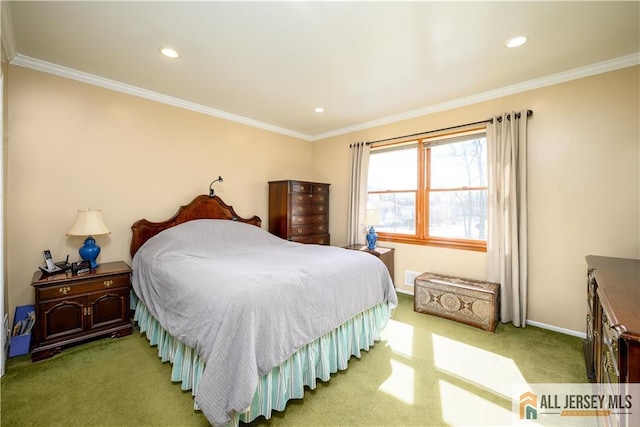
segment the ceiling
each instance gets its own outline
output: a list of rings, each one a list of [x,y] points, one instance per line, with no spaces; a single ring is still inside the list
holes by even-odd
[[[11,64],[30,67],[306,139],[310,141],[511,93],[640,63],[640,2],[477,2],[221,2],[77,1],[65,2],[2,1],[2,45]],[[504,41],[520,34],[530,39],[523,47],[508,49]],[[158,52],[163,45],[175,48],[182,56],[170,60]],[[322,113],[313,112],[318,105],[326,110]]]

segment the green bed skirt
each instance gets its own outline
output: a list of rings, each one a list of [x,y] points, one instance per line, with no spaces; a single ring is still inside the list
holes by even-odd
[[[351,356],[361,357],[361,350],[367,350],[380,338],[380,334],[390,317],[390,313],[387,303],[383,302],[355,316],[332,331],[303,346],[283,363],[259,378],[259,382],[250,407],[244,412],[232,415],[230,425],[237,426],[239,421],[249,422],[261,415],[267,419],[271,417],[272,410],[283,411],[288,400],[296,398],[303,398],[305,386],[315,390],[317,379],[328,381],[332,373],[346,369]],[[195,397],[205,364],[201,357],[192,349],[172,337],[149,312],[144,303],[131,292],[131,307],[135,307],[134,321],[138,324],[141,333],[145,333],[151,345],[157,346],[159,358],[164,362],[170,362],[172,366],[171,381],[180,382],[182,390],[190,390]],[[198,408],[194,401],[194,409]]]

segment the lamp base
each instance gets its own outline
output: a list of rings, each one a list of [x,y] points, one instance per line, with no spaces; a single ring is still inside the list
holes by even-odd
[[[367,245],[367,249],[370,250],[374,250],[376,247],[376,243],[378,239],[378,236],[373,227],[374,226],[371,226],[367,235],[366,234]]]
[[[97,245],[96,246],[95,240],[92,236],[88,236],[84,242],[84,246],[80,247],[79,252],[80,255],[83,260],[90,261],[91,269],[96,269],[99,265],[96,261],[97,257],[102,249]]]

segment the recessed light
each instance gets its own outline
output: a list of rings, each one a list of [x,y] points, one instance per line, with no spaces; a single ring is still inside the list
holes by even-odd
[[[506,41],[505,44],[508,48],[513,48],[521,46],[527,42],[527,37],[523,36],[517,36]]]
[[[177,51],[171,48],[161,48],[160,51],[164,56],[175,59],[179,57],[179,55]]]
[[[314,111],[318,113],[321,113],[325,111],[324,108],[320,107],[316,107]]]

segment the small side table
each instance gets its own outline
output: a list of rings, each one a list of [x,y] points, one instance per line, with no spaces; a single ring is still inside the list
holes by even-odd
[[[70,271],[46,276],[39,271],[34,273],[31,285],[35,291],[35,308],[36,314],[35,343],[31,353],[32,361],[42,360],[60,352],[67,346],[103,336],[119,337],[131,334],[133,327],[130,319],[129,306],[129,296],[131,289],[130,275],[131,269],[124,261],[102,263],[88,274],[72,275]]]
[[[387,268],[391,277],[392,281],[395,281],[394,272],[394,256],[395,248],[389,248],[377,246],[374,250],[368,250],[367,245],[357,244],[350,245],[343,247],[346,249],[363,251],[378,257],[380,258]]]

